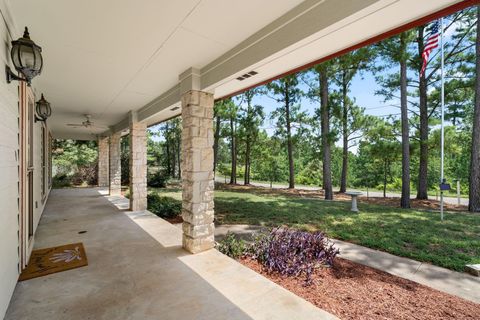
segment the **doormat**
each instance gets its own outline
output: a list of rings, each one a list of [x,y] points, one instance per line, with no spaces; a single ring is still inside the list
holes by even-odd
[[[25,270],[21,274],[18,281],[22,281],[55,273],[81,267],[88,265],[86,254],[82,243],[76,243],[74,244],[69,244],[50,248],[35,250],[32,253],[28,264]]]

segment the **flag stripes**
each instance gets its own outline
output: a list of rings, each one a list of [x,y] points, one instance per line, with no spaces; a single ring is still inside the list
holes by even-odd
[[[440,35],[439,32],[440,25],[438,20],[433,23],[430,35],[425,45],[422,55],[423,62],[420,74],[422,77],[425,73],[425,72],[428,62],[429,57],[432,50],[438,47],[438,40]]]

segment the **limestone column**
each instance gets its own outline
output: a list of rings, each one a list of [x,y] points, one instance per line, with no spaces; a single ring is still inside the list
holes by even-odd
[[[182,96],[182,161],[181,165],[182,173],[182,205],[183,231],[183,247],[194,254],[214,247],[214,203],[213,198],[214,186],[213,163],[213,110],[214,100],[212,94],[195,90],[188,90]]]
[[[142,211],[147,209],[147,128],[146,123],[138,122],[136,118],[136,114],[132,112],[130,115],[130,133],[129,137],[130,141],[130,155],[129,160],[130,170],[130,210],[135,211]]]
[[[120,144],[121,136],[121,132],[117,132],[119,133],[114,133],[110,135],[109,140],[109,173],[110,171],[109,178],[109,190],[111,196],[117,196],[121,195],[121,149]]]
[[[99,137],[98,140],[98,187],[109,187],[109,144],[108,137]]]

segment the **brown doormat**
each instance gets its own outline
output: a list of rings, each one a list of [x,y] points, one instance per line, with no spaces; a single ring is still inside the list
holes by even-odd
[[[85,266],[88,265],[86,254],[82,242],[49,248],[36,250],[32,251],[30,259],[26,269],[21,274],[18,281],[22,281],[51,274]]]

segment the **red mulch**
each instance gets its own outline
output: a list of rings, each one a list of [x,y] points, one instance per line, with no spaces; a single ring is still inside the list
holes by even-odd
[[[304,278],[295,278],[266,273],[257,261],[246,258],[239,260],[242,264],[265,276],[278,284],[322,309],[327,311],[342,319],[366,319],[370,320],[379,319],[419,319],[423,320],[438,319],[480,319],[480,305],[433,289],[411,281],[397,277],[381,271],[340,258],[336,258],[334,267],[318,269],[314,276],[314,284],[310,286],[305,286]]]

